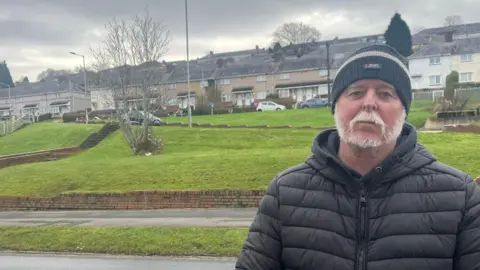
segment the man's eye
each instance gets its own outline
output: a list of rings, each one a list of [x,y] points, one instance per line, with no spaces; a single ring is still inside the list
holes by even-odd
[[[389,92],[380,92],[378,95],[381,97],[393,97],[393,94]]]
[[[363,93],[360,91],[353,91],[348,95],[353,96],[359,96]]]

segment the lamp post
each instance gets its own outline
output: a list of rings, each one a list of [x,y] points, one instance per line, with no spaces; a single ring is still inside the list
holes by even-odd
[[[8,88],[8,94],[9,110],[9,116],[11,116],[12,105],[11,102],[11,86],[7,84],[3,83],[0,83],[0,85],[7,86]]]
[[[188,117],[189,127],[192,127],[192,115],[190,101],[190,96],[191,92],[190,87],[190,76],[189,57],[189,42],[188,23],[188,7],[187,0],[185,0],[185,14],[186,34],[186,43],[187,63],[187,86],[188,90],[187,99],[188,113]]]
[[[85,116],[86,124],[88,124],[88,117],[87,100],[87,74],[85,60],[85,56],[83,55],[78,54],[74,52],[70,52],[70,54],[82,57],[83,59],[84,77],[84,84],[85,102]]]
[[[328,91],[328,104],[330,104],[331,100],[331,95],[330,70],[331,66],[330,61],[330,48],[331,44],[338,40],[338,37],[336,37],[331,41],[327,41],[326,44],[327,63],[327,77],[328,83],[327,81]]]

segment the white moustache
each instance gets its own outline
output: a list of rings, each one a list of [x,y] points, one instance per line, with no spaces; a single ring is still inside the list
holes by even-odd
[[[350,129],[352,129],[354,124],[361,122],[369,122],[380,126],[382,130],[383,133],[385,128],[385,124],[384,122],[379,115],[374,112],[370,112],[362,111],[356,115],[355,118],[352,119],[349,124],[350,125]]]

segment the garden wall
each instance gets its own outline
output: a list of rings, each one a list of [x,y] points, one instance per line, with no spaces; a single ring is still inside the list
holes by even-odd
[[[104,194],[82,193],[68,194],[51,197],[32,197],[10,196],[0,196],[0,209],[5,210],[71,210],[102,209],[106,210],[115,209],[154,209],[177,208],[253,208],[257,207],[264,194],[263,190],[215,190],[211,191],[139,191],[116,194]]]

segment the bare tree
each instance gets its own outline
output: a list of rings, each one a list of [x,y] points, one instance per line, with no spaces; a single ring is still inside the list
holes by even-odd
[[[306,49],[308,45],[306,44],[320,40],[321,34],[319,30],[314,27],[304,24],[300,22],[289,22],[291,23],[286,23],[277,28],[273,35],[273,43],[278,43],[284,47],[290,45],[301,45],[296,49],[300,50],[295,53],[300,56],[304,54]]]
[[[120,119],[120,125],[125,137],[135,154],[140,154],[148,152],[155,152],[162,144],[160,139],[155,137],[150,127],[151,119],[154,112],[165,105],[169,97],[163,80],[165,72],[164,64],[157,62],[167,53],[171,41],[170,32],[163,23],[152,19],[146,7],[144,16],[135,16],[134,20],[130,22],[113,18],[106,26],[106,38],[98,48],[90,48],[95,61],[94,66],[99,73],[101,84],[106,91],[102,91],[107,99],[113,100],[115,108]],[[139,110],[136,115],[143,119],[141,128],[133,126],[130,121],[128,104],[133,101]]]
[[[445,26],[449,27],[454,28],[457,26],[464,24],[462,17],[458,15],[450,15],[452,16],[447,16],[445,19]]]

